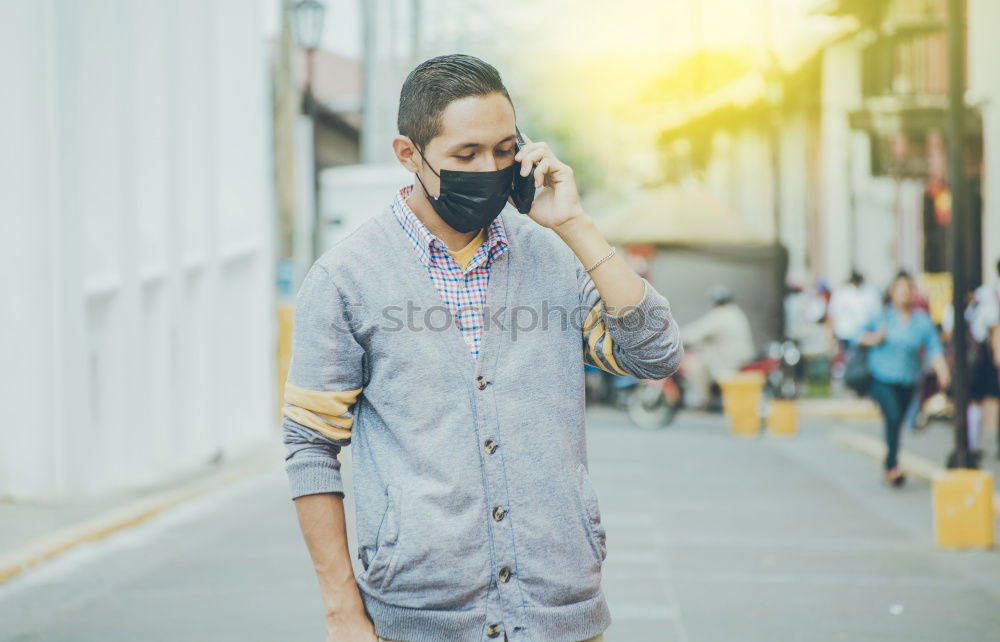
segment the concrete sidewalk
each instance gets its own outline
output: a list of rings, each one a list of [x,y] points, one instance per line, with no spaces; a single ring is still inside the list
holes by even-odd
[[[1000,555],[991,551],[941,551],[934,547],[929,485],[918,480],[901,490],[882,487],[877,463],[829,443],[829,433],[841,420],[804,420],[801,435],[791,439],[733,439],[719,417],[683,413],[675,425],[661,432],[636,431],[612,411],[593,410],[588,438],[592,476],[608,532],[605,583],[614,621],[607,634],[608,642],[638,640],[693,642],[854,641],[875,642],[948,641],[978,642],[1000,638]]]
[[[115,532],[134,526],[178,504],[210,492],[268,467],[280,466],[282,461],[282,447],[279,436],[256,445],[240,456],[231,460],[212,462],[161,484],[131,491],[114,493],[103,497],[55,502],[0,502],[0,584],[41,563],[51,559],[81,544],[100,540]]]
[[[945,466],[948,455],[955,449],[955,433],[953,424],[940,420],[934,420],[922,431],[905,431],[901,437],[900,450],[914,454],[940,467]],[[992,472],[996,480],[1000,481],[1000,460],[997,456],[998,447],[996,430],[991,429],[982,435],[980,446],[984,452],[979,468]],[[840,425],[863,434],[884,444],[884,429],[880,418],[880,419],[844,421]]]
[[[878,462],[832,444],[828,436],[841,420],[804,420],[801,435],[790,439],[729,437],[722,416],[683,412],[665,431],[645,431],[632,427],[620,412],[596,407],[588,412],[589,467],[607,533],[608,555],[604,567],[604,587],[614,621],[604,636],[607,642],[982,642],[1000,638],[1000,557],[995,551],[942,551],[934,548],[929,486],[918,479],[899,491],[881,486]],[[0,642],[126,642],[322,640],[321,602],[313,567],[300,533],[283,470],[277,465],[167,510],[144,523],[71,551],[0,586]],[[353,496],[346,501],[354,562]],[[349,448],[344,461],[345,483],[352,488]]]

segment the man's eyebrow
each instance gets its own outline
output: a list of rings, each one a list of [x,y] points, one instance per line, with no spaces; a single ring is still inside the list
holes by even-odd
[[[482,144],[478,143],[470,142],[458,144],[450,148],[448,152],[454,152],[462,150],[468,148],[479,148],[483,146]],[[516,135],[512,134],[501,140],[498,144],[504,143],[513,139],[516,139]]]

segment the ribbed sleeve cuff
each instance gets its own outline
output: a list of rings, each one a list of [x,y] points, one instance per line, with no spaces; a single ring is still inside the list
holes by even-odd
[[[344,496],[344,490],[339,461],[333,457],[323,457],[301,452],[286,460],[285,467],[287,475],[292,499],[305,495],[321,493],[338,493]]]
[[[604,310],[602,312],[605,327],[616,345],[626,350],[641,343],[650,337],[663,333],[669,327],[671,316],[668,300],[655,290],[645,277],[640,277],[644,287],[643,296],[637,304],[619,315],[613,315]]]

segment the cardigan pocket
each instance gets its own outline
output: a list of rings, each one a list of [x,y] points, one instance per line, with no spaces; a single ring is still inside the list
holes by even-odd
[[[578,488],[587,519],[588,532],[590,543],[598,563],[602,563],[606,558],[607,551],[606,544],[606,532],[602,523],[598,499],[590,481],[589,474],[584,464],[580,462],[577,467],[577,474]]]
[[[390,484],[386,490],[386,507],[376,535],[374,547],[374,555],[368,560],[369,547],[364,547],[362,560],[365,564],[365,579],[370,585],[380,588],[391,579],[396,556],[402,503],[400,489]]]

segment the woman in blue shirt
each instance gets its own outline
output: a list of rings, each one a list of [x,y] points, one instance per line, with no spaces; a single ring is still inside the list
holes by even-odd
[[[889,289],[890,303],[867,321],[859,343],[870,347],[868,354],[868,365],[872,376],[871,395],[878,404],[884,417],[887,452],[884,465],[884,481],[898,487],[905,483],[905,477],[898,466],[897,458],[901,428],[905,412],[915,391],[922,369],[923,357],[930,359],[941,388],[946,389],[950,383],[950,374],[935,324],[926,312],[913,308],[914,283],[908,273],[901,271],[897,275]]]

